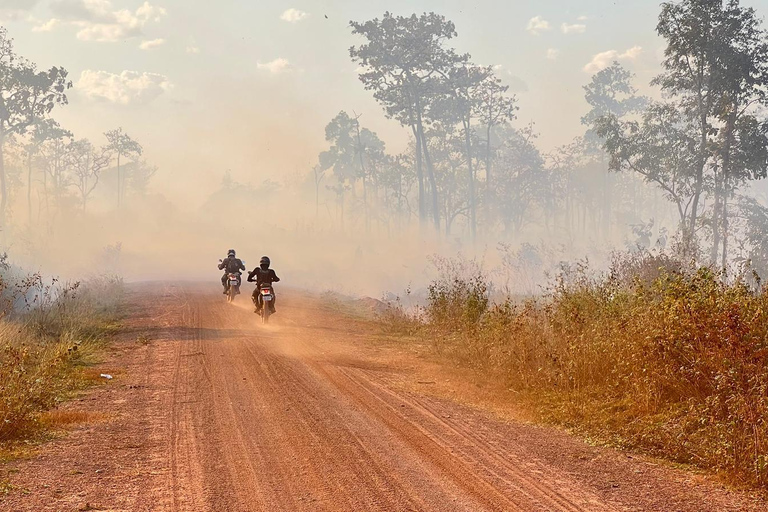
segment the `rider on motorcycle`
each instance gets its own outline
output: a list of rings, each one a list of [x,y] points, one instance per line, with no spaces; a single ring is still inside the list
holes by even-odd
[[[270,264],[270,260],[267,256],[263,256],[260,261],[260,265],[252,271],[248,273],[248,282],[256,282],[256,286],[252,297],[255,307],[254,313],[261,313],[262,302],[260,291],[262,285],[269,285],[271,288],[271,284],[280,281],[274,270],[269,268]],[[273,289],[273,298],[270,304],[271,313],[275,313],[275,306],[276,296]]]
[[[221,279],[222,284],[224,288],[224,294],[227,293],[229,285],[228,275],[231,273],[237,275],[238,285],[239,286],[241,282],[241,271],[247,270],[246,268],[241,260],[236,257],[236,253],[234,249],[230,249],[226,259],[220,261],[217,269],[225,271]]]

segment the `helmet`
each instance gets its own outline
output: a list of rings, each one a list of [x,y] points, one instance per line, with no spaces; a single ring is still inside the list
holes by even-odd
[[[228,252],[228,256],[236,256],[236,251],[234,249],[230,249]]]
[[[265,256],[262,256],[260,260],[260,266],[265,267],[269,267],[270,263],[271,263],[269,257]]]

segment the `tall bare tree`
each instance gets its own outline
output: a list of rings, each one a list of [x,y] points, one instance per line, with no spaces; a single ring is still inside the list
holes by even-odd
[[[98,184],[102,170],[109,166],[111,160],[111,156],[106,148],[97,148],[89,141],[85,139],[73,142],[71,154],[72,166],[72,171],[74,175],[74,184],[78,191],[83,212],[85,213],[88,199]]]
[[[143,153],[143,147],[120,128],[108,131],[104,134],[108,141],[106,148],[116,156],[117,162],[117,206],[120,208],[124,194],[124,179],[121,172],[121,159],[127,158],[136,159]]]

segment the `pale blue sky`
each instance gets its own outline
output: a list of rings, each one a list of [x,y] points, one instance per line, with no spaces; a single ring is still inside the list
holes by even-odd
[[[17,51],[42,66],[61,65],[68,69],[75,84],[70,104],[55,115],[76,134],[99,141],[102,131],[121,125],[145,144],[148,156],[161,165],[163,172],[156,182],[177,198],[192,192],[178,183],[201,184],[191,196],[196,200],[217,184],[226,168],[242,181],[258,182],[263,176],[307,171],[324,146],[323,126],[341,109],[363,113],[362,122],[376,131],[395,150],[403,147],[406,131],[387,119],[357,79],[354,65],[348,57],[348,46],[361,42],[350,34],[347,21],[373,18],[388,10],[399,15],[434,10],[454,21],[460,36],[453,43],[460,52],[469,52],[476,63],[500,65],[499,75],[515,89],[520,101],[519,124],[535,121],[544,150],[568,142],[583,130],[578,121],[586,109],[581,88],[600,65],[616,58],[637,74],[637,85],[646,93],[648,80],[658,72],[663,43],[654,32],[660,1],[551,0],[535,1],[462,0],[289,1],[239,0],[0,0],[0,18],[15,40]],[[768,0],[743,2],[757,8],[760,15],[768,14]]]

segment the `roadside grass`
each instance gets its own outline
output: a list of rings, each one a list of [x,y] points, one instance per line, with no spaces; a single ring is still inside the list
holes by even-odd
[[[107,341],[118,330],[123,289],[122,281],[115,278],[98,278],[82,283],[41,285],[40,280],[34,280],[32,286],[25,286],[22,292],[27,305],[21,310],[8,310],[0,320],[0,450],[4,459],[13,458],[24,451],[24,447],[33,441],[45,437],[46,432],[76,423],[98,419],[92,414],[74,411],[58,410],[58,406],[99,379],[99,373],[92,367],[98,362]]]
[[[379,319],[386,334],[406,338],[415,336],[452,365],[469,369],[513,392],[517,405],[529,409],[539,420],[568,428],[592,440],[718,473],[733,484],[768,489],[768,292],[754,291],[744,280],[736,279],[724,284],[721,275],[707,268],[692,268],[665,256],[642,255],[617,258],[607,275],[595,275],[583,264],[562,272],[542,298],[519,301],[512,298],[489,301],[490,282],[476,269],[462,269],[453,264],[442,267],[440,277],[430,285],[427,305],[414,315],[395,305]]]

